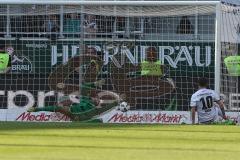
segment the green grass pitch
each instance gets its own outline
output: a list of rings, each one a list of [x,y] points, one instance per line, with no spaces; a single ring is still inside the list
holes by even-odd
[[[131,125],[86,123],[27,123],[5,122],[0,122],[0,160],[224,160],[235,160],[240,159],[240,126],[203,126],[197,125],[193,126],[189,125],[143,125],[135,124]]]

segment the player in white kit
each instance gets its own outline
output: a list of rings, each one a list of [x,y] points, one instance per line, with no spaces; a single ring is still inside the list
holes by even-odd
[[[195,124],[195,114],[197,111],[198,115],[198,122],[201,124],[209,124],[213,123],[217,121],[219,116],[226,120],[227,118],[225,114],[224,105],[223,101],[220,98],[219,94],[217,94],[214,90],[208,89],[207,88],[208,84],[208,80],[205,78],[200,78],[198,82],[199,88],[199,90],[192,95],[191,100],[190,107],[191,105],[192,120],[192,124]],[[219,105],[214,105],[214,101],[217,104]]]

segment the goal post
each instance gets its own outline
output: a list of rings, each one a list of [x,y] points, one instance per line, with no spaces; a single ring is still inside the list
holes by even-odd
[[[192,93],[197,90],[197,79],[204,76],[209,79],[210,87],[222,93],[222,41],[222,5],[220,1],[135,1],[117,0],[113,1],[75,0],[20,0],[0,0],[0,41],[0,50],[4,55],[8,54],[11,59],[8,66],[0,65],[2,72],[0,76],[0,97],[1,103],[0,108],[5,109],[23,108],[27,109],[33,107],[39,108],[58,104],[62,97],[67,96],[71,98],[87,97],[95,100],[100,97],[100,102],[113,102],[117,96],[118,102],[126,101],[131,110],[144,111],[189,111],[189,103]]]
[[[221,63],[217,63],[220,62],[221,62],[221,3],[218,3],[216,6],[216,14],[215,31],[215,86],[214,88],[216,92],[220,93],[220,88],[221,84],[220,81],[221,75],[220,77],[221,73],[221,68],[220,70]]]

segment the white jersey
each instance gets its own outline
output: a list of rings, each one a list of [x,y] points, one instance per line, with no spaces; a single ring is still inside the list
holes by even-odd
[[[214,102],[218,101],[220,100],[220,96],[214,91],[209,89],[200,89],[192,95],[191,100],[190,106],[192,107],[196,107],[198,115],[198,120],[200,123],[209,121],[214,120],[215,120],[218,115],[218,112],[214,106]]]

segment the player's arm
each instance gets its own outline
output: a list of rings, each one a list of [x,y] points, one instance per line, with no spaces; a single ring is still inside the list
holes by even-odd
[[[224,117],[222,118],[226,120],[227,118],[225,112],[224,106],[225,106],[222,100],[218,100],[220,101],[216,101],[216,102],[220,108],[223,116]]]
[[[194,95],[192,95],[190,104],[191,108],[191,114],[192,120],[192,124],[195,124],[195,118],[196,112],[197,108],[196,110],[197,106],[197,102],[196,104],[197,100]]]
[[[215,91],[213,95],[213,99],[218,105],[221,110],[223,118],[222,116],[222,118],[226,120],[227,118],[225,114],[225,109],[224,108],[225,106],[223,100],[220,98],[219,93],[218,95]]]
[[[191,110],[192,124],[195,124],[195,120],[196,110],[196,106],[192,106]]]

